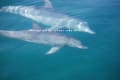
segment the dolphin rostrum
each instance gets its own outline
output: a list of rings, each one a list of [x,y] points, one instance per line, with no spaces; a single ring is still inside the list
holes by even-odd
[[[31,19],[47,26],[53,26],[48,29],[51,30],[57,30],[61,28],[61,29],[63,28],[70,29],[75,31],[79,31],[86,32],[92,34],[96,33],[90,29],[87,22],[83,21],[84,20],[77,19],[68,15],[63,14],[58,12],[54,9],[53,8],[53,7],[50,1],[48,0],[44,0],[45,4],[43,7],[27,6],[21,6],[23,5],[17,6],[6,6],[1,8],[0,11],[7,12],[11,13],[18,14],[27,18]]]
[[[2,35],[8,37],[17,39],[26,41],[40,44],[50,45],[53,47],[45,54],[50,54],[54,53],[60,49],[61,47],[66,46],[74,47],[83,49],[87,49],[87,47],[83,46],[82,43],[74,38],[59,34],[60,33],[52,32],[48,32],[42,31],[38,25],[37,24],[33,24],[33,28],[32,29],[24,30],[16,31],[0,30],[0,35]]]

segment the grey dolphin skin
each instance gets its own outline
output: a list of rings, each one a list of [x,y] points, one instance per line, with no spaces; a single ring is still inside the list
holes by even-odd
[[[21,6],[23,5],[17,6],[6,6],[1,8],[0,11],[3,12],[7,12],[11,13],[18,14],[27,18],[31,19],[47,26],[50,26],[49,30],[57,30],[61,28],[61,29],[64,28],[70,29],[75,31],[79,31],[86,32],[92,34],[96,33],[90,29],[87,22],[83,21],[84,20],[77,19],[71,16],[60,13],[55,10],[52,5],[50,1],[48,0],[44,0],[45,4],[43,7],[27,6]]]
[[[41,28],[36,24],[33,24],[33,28],[28,30],[15,31],[1,30],[0,31],[0,35],[8,37],[17,39],[22,40],[29,42],[31,42],[41,44],[50,45],[53,47],[45,54],[49,55],[47,54],[52,54],[59,50],[61,47],[66,46],[74,47],[83,49],[87,49],[87,47],[83,46],[81,42],[74,38],[65,36],[66,35],[62,35],[58,33],[52,32],[45,32],[40,29],[37,28]]]

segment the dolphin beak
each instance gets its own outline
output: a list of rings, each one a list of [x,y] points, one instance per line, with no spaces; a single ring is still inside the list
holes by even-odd
[[[88,49],[88,47],[84,46],[77,46],[78,48],[83,49]]]
[[[95,34],[95,32],[91,30],[86,31],[91,34]]]

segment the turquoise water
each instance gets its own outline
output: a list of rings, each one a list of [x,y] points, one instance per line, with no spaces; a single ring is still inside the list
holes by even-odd
[[[82,43],[90,47],[86,50],[68,47],[64,47],[59,51],[55,54],[47,56],[43,54],[50,49],[50,46],[38,44],[31,43],[19,40],[3,37],[5,36],[0,36],[0,80],[120,80],[120,53],[119,49],[120,49],[119,43],[120,25],[120,1],[118,0],[64,0],[51,0],[53,4],[54,8],[62,12],[86,21],[89,23],[90,28],[94,30],[96,33],[95,35],[91,35],[86,33],[79,32],[75,32],[69,33],[67,34],[78,39],[82,41]],[[25,18],[18,15],[15,15],[7,13],[0,13],[0,29],[9,30],[16,30],[29,29],[34,21]],[[40,0],[5,0],[7,1],[1,0],[0,2],[0,6],[15,5],[31,5],[42,6],[44,1]]]

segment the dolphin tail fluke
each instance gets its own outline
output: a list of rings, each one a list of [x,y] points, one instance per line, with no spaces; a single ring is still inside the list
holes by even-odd
[[[47,55],[53,54],[58,51],[61,47],[57,46],[56,47],[52,47],[46,54]]]
[[[95,32],[91,30],[89,30],[88,33],[93,34],[95,34]]]

